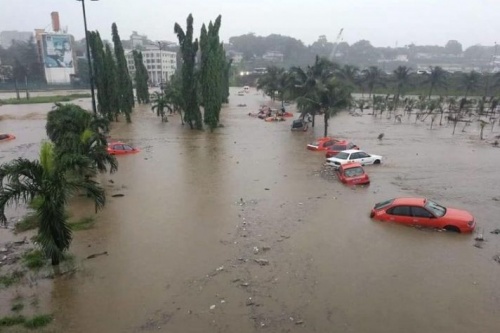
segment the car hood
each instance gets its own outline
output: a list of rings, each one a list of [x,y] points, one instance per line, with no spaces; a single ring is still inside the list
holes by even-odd
[[[467,211],[453,208],[447,208],[446,214],[445,214],[443,218],[452,220],[457,221],[461,221],[468,222],[474,220],[474,217],[468,212]]]
[[[328,160],[326,161],[337,162],[344,163],[348,161],[344,159],[340,159],[334,156],[326,159]]]

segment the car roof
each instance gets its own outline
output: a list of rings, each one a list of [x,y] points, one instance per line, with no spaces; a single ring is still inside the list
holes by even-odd
[[[393,202],[393,204],[402,205],[418,205],[418,206],[422,205],[427,201],[426,198],[420,197],[401,197],[399,198],[395,198]]]
[[[349,150],[345,150],[341,152],[343,152],[351,154],[352,153],[363,152],[365,151],[359,150],[351,149]]]
[[[346,169],[350,168],[361,167],[362,169],[362,165],[360,163],[354,162],[349,162],[351,163],[347,163],[340,166],[341,168]]]

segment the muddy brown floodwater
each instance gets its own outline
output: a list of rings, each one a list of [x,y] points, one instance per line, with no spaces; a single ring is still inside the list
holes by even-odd
[[[71,250],[79,259],[79,271],[71,278],[49,280],[38,285],[47,311],[55,314],[54,330],[58,332],[356,332],[498,332],[500,325],[500,265],[492,259],[500,250],[500,236],[489,233],[500,226],[499,183],[500,150],[478,139],[479,125],[473,124],[452,136],[452,127],[444,125],[429,129],[429,124],[406,119],[400,125],[389,119],[366,115],[356,118],[344,112],[331,120],[330,134],[354,140],[362,149],[386,157],[382,165],[365,167],[373,182],[368,187],[353,189],[320,175],[325,154],[307,151],[304,146],[322,134],[322,122],[319,118],[314,132],[290,132],[291,121],[267,123],[247,115],[261,104],[271,102],[255,91],[240,97],[231,89],[231,104],[222,111],[222,127],[213,133],[192,131],[181,126],[178,116],[169,117],[169,123],[162,123],[145,105],[137,108],[131,125],[121,122],[113,125],[112,136],[142,148],[138,155],[119,157],[119,173],[100,177],[109,194],[106,208],[99,213],[94,229],[77,232]],[[401,195],[430,197],[441,203],[470,210],[476,217],[478,230],[486,239],[481,249],[474,247],[474,236],[424,230],[372,221],[368,213],[375,202]],[[40,141],[44,136],[44,115],[51,105],[1,106],[1,131],[16,134],[17,140],[0,144],[1,163],[19,156],[36,157]],[[92,214],[92,206],[78,201],[73,204],[74,214]],[[104,251],[110,254],[85,261],[88,255]],[[486,128],[485,133],[490,139],[499,133]],[[382,141],[377,140],[378,133],[386,133]],[[89,107],[89,100],[78,101]]]

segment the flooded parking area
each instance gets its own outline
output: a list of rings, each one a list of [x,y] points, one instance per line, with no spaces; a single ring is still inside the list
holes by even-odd
[[[329,134],[351,140],[365,151],[384,156],[383,164],[364,167],[372,182],[368,187],[348,188],[332,177],[324,177],[325,153],[308,151],[305,146],[323,133],[321,117],[317,117],[316,127],[306,132],[290,132],[291,118],[283,122],[268,122],[247,116],[262,104],[272,102],[254,90],[239,97],[236,88],[231,90],[230,103],[221,112],[223,126],[213,133],[193,131],[182,125],[178,115],[169,116],[169,123],[162,123],[147,106],[137,106],[131,125],[123,121],[113,124],[112,137],[139,147],[141,153],[118,157],[119,171],[112,175],[102,175],[99,179],[107,189],[108,201],[104,210],[98,213],[94,229],[76,232],[71,248],[80,268],[72,277],[44,280],[30,290],[39,293],[45,308],[56,316],[51,329],[57,332],[382,332],[497,332],[500,325],[500,264],[492,260],[500,251],[500,235],[489,233],[500,226],[499,180],[500,150],[487,143],[500,131],[486,129],[487,140],[479,141],[479,125],[474,124],[452,135],[452,124],[440,126],[404,118],[401,124],[382,116],[339,114],[330,120]],[[420,229],[374,221],[368,216],[374,203],[398,196],[425,196],[442,204],[471,211],[477,222],[476,232],[485,235],[482,248],[475,247],[474,236]],[[51,105],[0,106],[1,132],[16,134],[16,140],[0,143],[0,163],[18,157],[36,158],[40,142],[45,136],[45,115]],[[93,206],[77,199],[72,206],[73,214],[92,215]],[[84,260],[89,255],[104,251],[109,255]],[[91,102],[85,99],[76,102],[89,107]],[[18,216],[20,211],[10,210],[10,216]]]

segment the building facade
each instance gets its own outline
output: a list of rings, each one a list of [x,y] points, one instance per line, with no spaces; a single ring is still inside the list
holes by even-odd
[[[149,83],[156,86],[163,82],[167,82],[175,72],[177,68],[176,52],[160,50],[158,46],[146,46],[142,51],[143,58],[143,62],[147,70],[149,78]],[[129,50],[126,55],[129,72],[132,77],[135,73],[135,67],[132,50]]]

